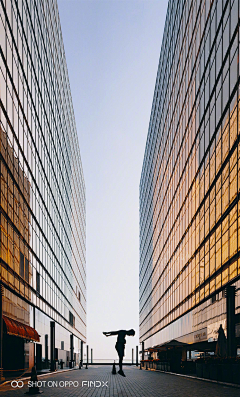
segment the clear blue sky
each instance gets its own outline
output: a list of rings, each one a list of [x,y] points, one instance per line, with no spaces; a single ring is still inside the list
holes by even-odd
[[[86,186],[87,208],[87,342],[93,350],[94,359],[117,358],[117,354],[114,348],[116,337],[104,337],[101,332],[134,328],[136,332],[135,338],[127,337],[126,358],[131,358],[131,351],[139,342],[138,319],[139,217],[139,184],[159,57],[167,7],[167,0],[58,0],[59,11],[78,133]]]

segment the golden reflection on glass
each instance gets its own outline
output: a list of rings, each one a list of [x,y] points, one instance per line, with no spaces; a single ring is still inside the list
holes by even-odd
[[[28,246],[30,242],[30,219],[28,206],[30,205],[30,182],[24,174],[18,159],[14,153],[13,147],[9,143],[7,135],[0,126],[0,152],[4,161],[0,161],[1,171],[1,206],[3,210],[1,213],[1,249],[2,269],[2,279],[25,298],[31,300],[28,286],[31,282],[32,272],[31,267],[30,254]],[[10,317],[30,326],[30,305],[19,299],[19,300],[12,294],[6,290],[3,299],[3,314]],[[18,186],[14,185],[10,172],[14,172],[18,182]]]
[[[159,202],[160,188],[160,179],[157,167],[155,178],[157,182],[155,186],[153,197],[153,225],[154,229],[152,245],[154,247],[152,259],[152,265],[153,273],[152,284],[147,287],[150,294],[153,289],[155,291],[149,307],[161,307],[163,312],[164,324],[167,324],[165,316],[170,320],[178,317],[178,313],[184,313],[184,309],[192,307],[237,276],[238,272],[237,261],[230,265],[214,278],[214,273],[223,266],[236,254],[240,244],[240,236],[237,243],[237,236],[238,222],[237,218],[238,206],[234,206],[229,215],[227,213],[229,206],[237,197],[237,156],[240,151],[236,146],[228,162],[226,160],[230,149],[236,144],[237,132],[237,106],[235,106],[230,119],[226,119],[222,135],[218,134],[216,145],[212,145],[209,154],[212,158],[207,157],[205,161],[205,168],[200,170],[192,184],[190,191],[188,178],[182,178],[179,187],[179,194],[172,193],[175,182],[170,183],[171,210],[169,214],[169,223],[163,228],[164,208]],[[188,195],[178,218],[175,217],[187,193]],[[186,168],[190,181],[195,176],[192,169]],[[173,299],[165,299],[165,293],[170,289]],[[217,174],[225,160],[224,167],[219,175]],[[181,157],[185,158],[185,148]],[[167,265],[171,261],[171,271]],[[215,225],[222,218],[221,224]],[[190,303],[186,304],[186,298]],[[218,177],[215,181],[216,174]]]
[[[165,79],[162,72],[166,70],[165,57],[160,56],[159,71],[154,98],[152,113],[140,187],[140,212],[142,216],[140,223],[141,236],[140,261],[140,334],[146,338],[192,308],[223,288],[228,283],[239,275],[240,261],[236,257],[240,248],[240,211],[237,195],[240,188],[240,146],[238,142],[240,127],[240,108],[237,96],[237,87],[239,63],[238,35],[229,45],[229,62],[225,62],[222,71],[218,68],[223,63],[222,54],[217,49],[217,73],[223,73],[222,78],[216,78],[215,67],[203,69],[205,64],[199,50],[193,77],[185,88],[175,81],[171,70],[167,71],[172,78],[172,92],[179,87],[179,98],[171,97],[171,89],[165,105],[161,101],[162,96],[161,91],[165,86]],[[184,55],[186,63],[190,48],[186,54],[179,53],[179,61]],[[158,314],[152,321],[151,309]],[[187,69],[182,68],[184,82]],[[185,103],[182,98],[182,93],[187,98]],[[185,25],[180,21],[180,29]],[[200,91],[193,92],[197,86]],[[205,82],[199,87],[201,80]],[[172,299],[167,298],[169,293]]]

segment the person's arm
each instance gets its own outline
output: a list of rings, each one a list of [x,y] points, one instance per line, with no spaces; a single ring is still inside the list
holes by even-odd
[[[103,332],[104,335],[108,337],[108,336],[117,335],[118,335],[118,332],[120,331],[112,331],[110,332]]]

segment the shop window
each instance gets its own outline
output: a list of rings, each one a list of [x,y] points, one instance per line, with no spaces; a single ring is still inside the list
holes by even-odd
[[[237,276],[237,262],[235,262],[231,264],[229,270],[229,276],[230,280]]]
[[[40,275],[37,271],[36,276],[36,291],[39,295],[40,293]]]
[[[29,262],[27,258],[25,258],[25,279],[28,283],[29,281]]]
[[[20,252],[20,275],[23,279],[24,277],[24,256],[22,252]]]
[[[228,268],[224,270],[222,274],[222,285],[226,284],[228,282],[229,276],[229,270]]]
[[[219,294],[214,294],[211,299],[211,303],[213,304],[215,302],[219,300]]]
[[[70,326],[71,324],[74,328],[75,326],[75,318],[73,314],[69,311],[69,320]]]

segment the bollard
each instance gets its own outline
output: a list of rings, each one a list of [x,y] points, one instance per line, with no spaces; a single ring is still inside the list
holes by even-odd
[[[70,352],[71,368],[75,367],[74,366],[74,361],[73,357],[74,349],[74,337],[72,333],[70,336]]]
[[[112,374],[115,375],[116,373],[115,359],[114,362],[112,370]]]
[[[29,387],[29,391],[24,394],[29,394],[33,395],[36,394],[40,394],[44,392],[42,391],[40,391],[38,386],[31,386],[33,387]],[[32,384],[36,385],[36,383],[38,383],[36,368],[34,367],[32,367],[31,374],[31,380],[29,380],[33,383]]]
[[[56,371],[55,351],[55,323],[56,322],[52,321],[50,323],[50,358],[51,362],[50,367],[50,371]]]
[[[86,369],[88,369],[88,344],[86,347],[87,351],[87,355],[86,364]]]
[[[142,342],[142,360],[144,360],[144,342]]]
[[[81,366],[83,366],[83,341],[81,341],[81,357],[80,362],[81,360]]]

